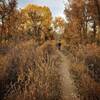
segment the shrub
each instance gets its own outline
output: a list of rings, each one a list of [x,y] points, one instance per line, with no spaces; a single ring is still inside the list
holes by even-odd
[[[2,60],[2,62],[0,62],[1,73],[0,74],[0,99],[3,100],[28,100],[61,100],[60,97],[61,96],[60,91],[61,90],[59,85],[60,85],[59,79],[60,77],[58,71],[58,67],[60,64],[60,59],[58,54],[56,54],[56,52],[55,48],[48,43],[43,45],[44,46],[38,47],[36,50],[33,46],[32,40],[30,44],[30,42],[24,43],[26,44],[21,44],[17,46],[1,59],[0,60]]]
[[[80,48],[77,49],[77,51],[74,56],[74,60],[72,56],[71,57],[72,61],[71,59],[71,65],[70,69],[71,75],[74,80],[76,86],[80,97],[80,100],[99,100],[100,98],[100,87],[99,89],[100,85],[100,47],[95,44],[89,44],[82,46],[81,44]]]

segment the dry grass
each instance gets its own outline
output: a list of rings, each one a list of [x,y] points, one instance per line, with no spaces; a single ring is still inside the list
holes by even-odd
[[[100,82],[96,80],[100,80],[100,57],[99,59],[100,55],[100,48],[97,46],[93,44],[94,45],[88,45],[82,48],[79,48],[77,51],[75,56],[73,58],[71,55],[71,64],[70,71],[78,90],[79,94],[81,100],[100,100]],[[91,66],[92,64],[93,66]],[[92,67],[92,69],[90,68]]]
[[[59,56],[56,51],[56,50],[50,43],[46,43],[42,46],[35,49],[33,44],[32,41],[28,41],[30,42],[23,43],[17,46],[8,52],[5,56],[0,59],[0,100],[39,100],[61,100],[61,96],[60,92],[61,92],[59,79],[60,77],[58,73],[58,69],[60,64],[60,60]]]

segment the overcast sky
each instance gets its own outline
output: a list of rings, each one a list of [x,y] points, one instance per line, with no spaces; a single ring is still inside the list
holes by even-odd
[[[64,12],[63,14],[64,9],[64,5],[65,1],[64,3],[65,0],[18,0],[18,8],[23,8],[24,7],[29,3],[31,3],[44,6],[48,6],[50,9],[52,13],[53,17],[57,16],[61,16],[64,17]]]

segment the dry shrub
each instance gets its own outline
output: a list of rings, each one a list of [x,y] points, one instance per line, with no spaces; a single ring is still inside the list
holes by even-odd
[[[96,82],[93,78],[90,77],[87,70],[85,65],[82,63],[77,64],[79,63],[77,63],[73,63],[75,64],[72,64],[70,71],[73,79],[74,79],[75,84],[77,88],[78,94],[79,92],[80,100],[99,100],[100,98],[100,84]]]
[[[80,48],[78,48],[76,54],[74,56],[74,60],[72,56],[71,55],[72,60],[70,70],[72,76],[77,87],[77,89],[80,95],[80,99],[83,100],[100,100],[100,47],[95,44],[88,44],[85,46],[80,46]]]
[[[23,43],[17,46],[1,59],[0,64],[0,100],[39,100],[61,100],[60,96],[61,96],[60,92],[61,92],[59,79],[60,77],[58,71],[60,64],[60,60],[59,56],[56,52],[56,50],[50,43],[46,43],[42,46],[37,48],[34,48],[32,41],[30,42]]]
[[[91,44],[93,45],[87,45],[85,49],[85,63],[88,69],[88,71],[92,78],[94,78],[95,81],[100,82],[100,47],[95,44]]]

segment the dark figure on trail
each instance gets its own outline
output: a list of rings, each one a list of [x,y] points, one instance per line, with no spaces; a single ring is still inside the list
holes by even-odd
[[[61,49],[61,42],[58,42],[57,45],[57,47],[60,51]]]

